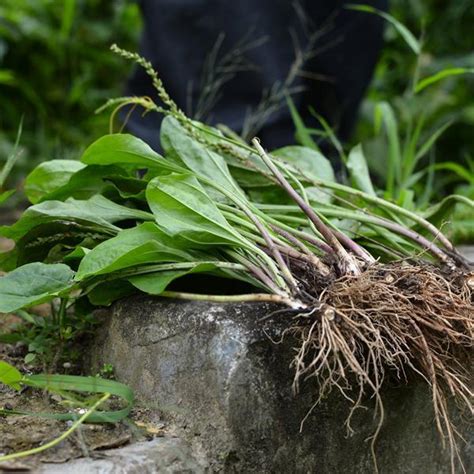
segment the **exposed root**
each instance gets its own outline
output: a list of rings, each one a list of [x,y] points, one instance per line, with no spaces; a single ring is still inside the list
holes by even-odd
[[[399,380],[406,380],[406,370],[412,369],[430,385],[437,428],[450,449],[452,470],[459,455],[457,444],[457,433],[449,418],[447,400],[451,395],[473,414],[473,392],[469,382],[474,323],[474,293],[472,285],[472,273],[446,271],[427,264],[410,264],[400,262],[386,265],[372,265],[360,275],[340,277],[322,287],[313,279],[316,286],[311,292],[307,285],[305,290],[313,295],[313,309],[298,315],[290,333],[302,342],[293,363],[296,371],[294,387],[297,391],[301,380],[316,378],[319,390],[317,403],[335,387],[352,402],[352,409],[346,424],[350,430],[350,418],[366,393],[375,397],[379,425],[372,440],[372,448],[383,421],[383,407],[380,391],[387,371],[394,373]],[[302,281],[311,281],[311,276],[305,275]]]

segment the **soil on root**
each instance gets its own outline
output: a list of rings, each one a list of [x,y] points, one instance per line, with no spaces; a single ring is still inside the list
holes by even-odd
[[[334,388],[339,389],[354,405],[346,423],[349,430],[352,413],[360,405],[365,393],[375,397],[379,426],[373,437],[374,443],[383,421],[384,411],[380,391],[385,375],[394,373],[399,380],[407,381],[407,371],[413,371],[425,380],[431,388],[434,412],[438,430],[450,448],[453,471],[458,451],[456,430],[449,418],[447,400],[452,395],[472,416],[472,350],[474,322],[474,274],[460,270],[453,271],[424,263],[398,262],[384,265],[378,264],[369,267],[361,275],[336,278],[325,282],[312,274],[306,274],[301,280],[311,303],[310,309],[297,315],[289,333],[300,341],[294,363],[296,373],[294,383],[296,392],[301,380],[314,379],[318,384],[318,397],[316,404]]]

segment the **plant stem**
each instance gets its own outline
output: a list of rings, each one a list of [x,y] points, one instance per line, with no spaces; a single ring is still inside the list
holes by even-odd
[[[420,216],[387,200],[363,192],[338,183],[322,181],[314,179],[306,178],[313,184],[326,188],[343,192],[360,198],[370,203],[382,208],[388,209],[399,215],[401,215],[420,225],[428,231],[446,247],[449,251],[455,251],[454,246],[444,234],[432,224]]]
[[[375,205],[380,208],[391,210],[396,214],[401,215],[418,224],[429,232],[444,245],[444,247],[458,255],[457,251],[449,240],[438,228],[422,217],[389,201],[353,188],[335,182],[316,179],[308,176],[300,169],[295,166],[284,163],[285,166],[297,172],[302,179],[316,186],[342,192],[359,197],[365,201]],[[226,138],[227,141],[240,148],[253,152],[253,150],[248,146]],[[247,164],[252,164],[248,158],[240,155],[239,159]],[[266,173],[255,166],[251,168],[268,177]]]
[[[98,407],[108,399],[112,395],[109,393],[105,393],[91,408],[72,424],[70,428],[63,433],[58,437],[51,441],[39,447],[28,450],[10,454],[8,455],[0,456],[0,462],[3,462],[11,460],[36,454],[46,450],[58,444],[72,434]]]
[[[64,321],[66,313],[66,309],[68,300],[67,298],[61,298],[60,305],[58,313],[58,321],[60,338],[61,340],[63,339],[64,327]]]
[[[277,263],[286,281],[292,290],[295,292],[297,291],[297,285],[296,281],[290,271],[282,257],[280,252],[274,242],[271,236],[265,227],[256,216],[253,215],[252,212],[244,210],[249,219],[253,222],[255,226],[262,236],[265,241],[266,245],[270,252],[273,257]]]
[[[357,244],[351,239],[343,233],[337,230],[333,230],[333,231],[337,238],[345,248],[351,251],[359,257],[369,265],[375,263],[376,259],[368,252],[364,248]]]
[[[238,302],[264,302],[284,304],[293,309],[304,309],[306,306],[300,301],[276,294],[257,293],[253,294],[229,295],[223,295],[201,294],[170,291],[164,291],[158,296],[169,298],[190,300],[199,301],[204,301],[225,303]]]
[[[291,234],[312,245],[319,250],[325,254],[334,254],[333,249],[323,241],[312,235],[308,233],[294,228],[279,221],[268,215],[266,217],[269,223],[274,227],[285,231]]]
[[[300,241],[288,232],[270,223],[271,228],[277,233],[279,234],[301,250],[306,257],[310,259],[310,261],[319,271],[323,275],[327,276],[330,272],[328,267],[312,252]]]
[[[227,253],[247,268],[250,272],[254,274],[256,278],[260,280],[270,290],[278,295],[279,289],[270,277],[269,277],[264,270],[253,263],[237,252],[230,249]]]
[[[389,201],[353,188],[335,182],[319,180],[308,176],[301,169],[284,162],[285,166],[297,171],[300,177],[313,185],[342,192],[359,197],[365,201],[375,205],[381,208],[390,210],[397,214],[405,217],[418,224],[429,232],[445,246],[449,251],[453,252],[456,257],[458,253],[451,242],[438,228],[422,217]],[[243,149],[251,153],[255,152],[251,147],[235,140],[218,135],[209,130],[196,126],[201,131],[232,144],[237,148]],[[250,162],[248,158],[238,153],[234,153],[237,158],[251,168],[273,181],[269,175]]]
[[[360,213],[358,213],[350,218],[358,221],[376,225],[385,228],[405,237],[415,242],[430,252],[434,256],[446,264],[452,263],[450,258],[438,247],[432,242],[413,230],[405,227],[402,225],[381,217]],[[337,217],[348,217],[347,213],[333,209],[328,209],[325,215]]]
[[[257,216],[253,213],[249,202],[242,202],[244,201],[224,188],[209,180],[205,180],[207,184],[213,187],[227,197],[237,206],[241,209],[241,210],[254,225],[264,239],[268,247],[271,251],[273,257],[280,271],[283,275],[284,280],[291,290],[297,293],[297,283],[287,266],[278,250],[275,246],[272,238]],[[260,251],[258,247],[251,245],[255,250]],[[268,257],[263,251],[262,253],[267,259]],[[277,272],[275,277],[280,277]],[[282,286],[286,290],[285,285]]]
[[[312,252],[300,241],[295,237],[289,233],[270,223],[269,226],[274,231],[285,238],[296,247],[303,251],[301,253],[294,249],[279,239],[272,236],[272,240],[273,240],[277,249],[282,253],[297,259],[303,260],[313,265],[324,275],[329,275],[330,272],[328,267]],[[219,206],[227,220],[233,221],[248,229],[254,230],[254,226],[246,220],[234,214],[242,211],[221,203]],[[265,240],[242,229],[240,232],[249,239],[253,239],[257,243],[265,245]]]
[[[299,195],[293,188],[267,155],[257,139],[253,139],[252,142],[258,152],[259,155],[279,182],[282,187],[299,206],[306,215],[313,223],[337,256],[339,260],[340,271],[344,274],[348,272],[355,275],[360,274],[360,270],[356,261],[343,247],[329,227],[325,225],[319,217],[313,210]]]
[[[370,214],[366,214],[358,211],[349,211],[344,209],[328,208],[323,211],[327,217],[334,217],[345,218],[381,227],[390,230],[395,233],[401,235],[418,244],[430,252],[434,256],[446,264],[452,263],[448,255],[444,252],[432,242],[412,229],[407,228],[402,225],[384,218]],[[276,218],[286,219],[298,224],[303,224],[305,219],[293,216],[275,215]],[[361,257],[367,260],[367,258]],[[337,229],[335,232],[338,233]]]

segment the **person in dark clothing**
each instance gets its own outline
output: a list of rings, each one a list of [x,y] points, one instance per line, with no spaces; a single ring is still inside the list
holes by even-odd
[[[308,105],[328,121],[343,141],[348,139],[355,123],[358,107],[371,79],[382,45],[383,21],[378,16],[347,9],[344,2],[337,0],[302,0],[297,3],[286,0],[241,0],[233,2],[222,0],[140,0],[145,25],[139,53],[153,63],[170,95],[184,111],[211,124],[222,123],[239,133],[248,125],[248,112],[260,105],[263,91],[282,91],[282,85],[292,76],[288,86],[295,104],[307,126],[318,127],[317,122],[308,109]],[[282,93],[277,94],[280,104],[267,116],[264,124],[258,124],[246,132],[258,134],[265,146],[270,149],[294,143],[294,125]],[[192,112],[192,104],[203,104],[202,95],[206,85],[202,80],[203,72],[212,62],[212,54],[221,55],[229,54],[236,60],[222,72],[223,84],[208,116],[202,116],[202,111]],[[159,149],[159,129],[161,118],[156,114],[149,114],[143,117],[134,112],[128,123],[129,130],[149,143],[154,149]],[[149,79],[141,69],[136,69],[127,83],[127,94],[156,97]],[[387,0],[365,2],[381,10],[387,9]],[[305,58],[295,72],[295,51]],[[219,71],[215,71],[214,81],[219,81]],[[232,53],[232,48],[241,49]]]

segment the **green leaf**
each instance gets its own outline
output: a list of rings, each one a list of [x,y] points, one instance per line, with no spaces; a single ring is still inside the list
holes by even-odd
[[[377,9],[369,5],[361,4],[347,4],[345,7],[352,10],[374,14],[378,15],[394,26],[394,27],[403,38],[407,44],[417,56],[421,53],[421,44],[409,30],[400,22],[391,15],[387,13]]]
[[[474,68],[466,68],[459,67],[455,68],[450,68],[444,69],[419,81],[415,86],[414,90],[415,94],[420,92],[427,87],[445,78],[454,76],[458,75],[473,74],[474,72]]]
[[[0,193],[0,204],[1,204],[9,199],[8,198],[12,196],[15,192],[15,190],[9,190],[11,191],[6,191],[2,193]]]
[[[137,292],[136,288],[132,284],[125,280],[113,280],[115,281],[101,283],[93,288],[87,295],[89,302],[96,306],[108,306],[117,300],[124,298]]]
[[[367,163],[361,144],[359,144],[350,151],[348,158],[347,165],[348,170],[354,186],[370,195],[377,196],[373,187],[368,168]]]
[[[22,383],[32,387],[44,389],[54,393],[62,393],[68,391],[92,393],[111,394],[121,398],[127,404],[124,408],[113,411],[96,411],[88,417],[88,422],[97,423],[107,422],[114,423],[128,416],[133,405],[134,399],[133,392],[130,387],[116,381],[104,379],[97,377],[88,377],[64,375],[36,374],[38,375],[28,375],[23,377]],[[17,413],[33,415],[45,418],[63,420],[77,420],[77,413],[63,413],[59,414],[16,412]]]
[[[71,252],[64,256],[63,260],[65,263],[77,261],[75,260],[82,260],[90,251],[90,249],[80,246],[78,246]]]
[[[295,166],[303,171],[310,176],[322,180],[335,182],[335,178],[334,171],[330,162],[322,153],[303,146],[287,146],[282,148],[272,151],[272,155],[282,158],[287,162]]]
[[[189,274],[210,272],[219,267],[210,263],[197,263],[193,268],[186,270],[170,270],[135,276],[128,278],[128,281],[139,290],[152,295],[158,295],[162,293],[170,283],[176,279]]]
[[[415,158],[415,162],[422,158],[433,146],[437,140],[444,132],[448,128],[452,125],[453,121],[451,120],[441,126],[431,134],[425,142],[419,149],[416,154]]]
[[[440,170],[450,171],[458,176],[462,179],[469,183],[474,184],[474,174],[470,170],[455,162],[447,161],[449,162],[442,162],[431,165],[432,168],[437,171]]]
[[[47,261],[49,255],[55,248],[60,252],[56,255],[61,258],[57,260],[59,262],[66,253],[70,253],[71,249],[77,245],[82,245],[85,240],[93,246],[101,242],[110,236],[110,232],[105,232],[93,227],[89,227],[78,224],[74,222],[68,222],[60,220],[56,220],[35,226],[24,235],[16,241],[15,249],[16,259],[16,266],[36,261],[42,261],[46,263],[56,263],[53,261]]]
[[[67,182],[62,186],[47,194],[42,197],[41,201],[50,200],[59,200],[63,201],[71,197],[82,200],[91,198],[93,195],[103,193],[107,187],[113,188],[107,183],[107,179],[115,176],[120,177],[127,174],[126,170],[114,165],[106,165],[102,166],[96,165],[83,166],[83,168],[73,174]]]
[[[199,246],[204,245],[244,245],[243,240],[239,235],[230,225],[200,184],[196,177],[189,173],[175,174],[155,178],[151,180],[147,188],[146,195],[149,206],[155,216],[158,226],[171,236],[179,236]]]
[[[5,276],[0,277],[0,313],[10,313],[23,308],[48,301],[55,297],[72,286],[74,273],[69,267],[63,264],[54,264],[50,265],[38,262],[34,262],[23,266],[16,269]]]
[[[41,198],[55,190],[66,184],[74,173],[86,166],[84,164],[74,160],[66,160],[58,159],[44,162],[37,166],[26,178],[24,188],[25,193],[30,202],[34,204],[38,202]]]
[[[296,130],[295,135],[296,141],[305,147],[319,152],[319,147],[313,139],[309,130],[305,125],[293,101],[290,96],[286,96],[287,104]]]
[[[29,352],[24,358],[24,362],[27,364],[31,363],[32,362],[36,359],[36,355],[37,354]]]
[[[131,198],[135,198],[146,202],[145,193],[147,182],[145,179],[140,179],[131,177],[123,176],[110,176],[105,178],[106,182],[111,184],[117,191],[122,198],[126,199]]]
[[[243,194],[241,190],[231,175],[227,165],[223,157],[216,153],[207,149],[195,139],[191,137],[175,118],[168,116],[163,121],[161,125],[160,139],[167,158],[171,158],[176,161],[179,165],[193,172],[200,178],[204,178],[211,182],[216,184],[235,194]]]
[[[421,216],[435,225],[441,225],[447,218],[452,216],[453,210],[456,205],[460,205],[465,206],[468,211],[471,215],[474,213],[474,201],[464,196],[456,195],[450,195],[445,198],[436,204],[427,209]]]
[[[19,158],[20,154],[18,150],[23,127],[23,117],[22,117],[19,125],[14,146],[12,151],[10,155],[8,156],[6,161],[3,167],[0,171],[0,189],[3,187],[18,158]]]
[[[113,223],[129,219],[146,220],[152,219],[151,214],[117,204],[109,200],[102,196],[98,195],[88,200],[76,200],[71,198],[64,202],[58,201],[48,201],[32,206],[26,210],[18,221],[10,227],[0,227],[0,235],[16,240],[24,235],[36,226],[49,222],[61,220],[68,222],[75,222],[111,232],[115,233],[119,230]]]
[[[20,383],[23,378],[22,374],[13,366],[9,364],[4,361],[0,361],[0,383],[7,385],[12,388],[16,390],[20,390],[21,388]]]
[[[375,130],[378,134],[382,123],[384,124],[388,140],[389,151],[388,156],[387,185],[386,183],[386,198],[393,198],[395,186],[401,179],[401,173],[403,157],[402,156],[398,128],[398,123],[393,109],[388,102],[384,102],[377,103],[375,109]]]
[[[326,158],[318,151],[302,146],[288,146],[272,151],[272,156],[276,156],[293,165],[298,169],[304,172],[304,174],[310,178],[334,182],[335,178],[334,172],[330,161]],[[319,202],[331,202],[332,192],[323,191],[316,187],[308,187],[306,190],[310,199]]]
[[[100,138],[88,147],[81,158],[82,163],[100,165],[123,164],[128,164],[132,165],[136,168],[159,168],[168,172],[175,171],[180,172],[183,170],[167,160],[151,149],[151,147],[143,141],[129,134],[111,134]]]
[[[331,143],[338,153],[341,160],[345,163],[346,161],[346,157],[343,146],[341,142],[337,136],[333,128],[329,123],[323,116],[316,112],[316,111],[313,107],[309,106],[309,110],[312,116],[316,118],[322,127],[324,135],[323,136],[327,138]]]
[[[100,244],[89,252],[83,259],[77,271],[76,280],[80,281],[88,277],[113,272],[127,268],[152,263],[183,261],[192,259],[192,255],[182,250],[184,246],[179,244],[179,239],[173,238],[166,234],[153,223],[145,223],[134,228],[122,231],[115,237]]]
[[[8,85],[11,86],[15,85],[16,81],[15,80],[15,75],[13,71],[5,69],[0,69],[0,84]]]

